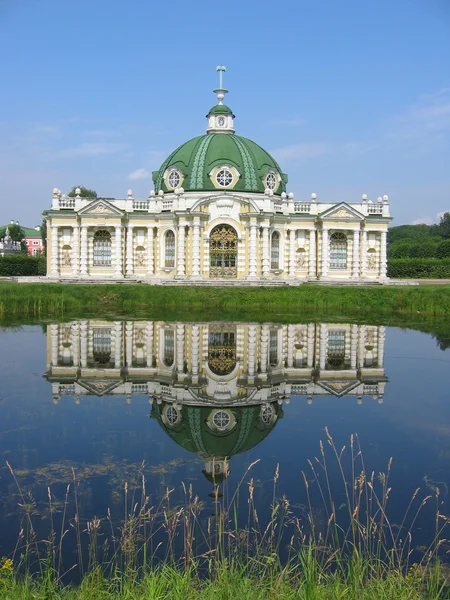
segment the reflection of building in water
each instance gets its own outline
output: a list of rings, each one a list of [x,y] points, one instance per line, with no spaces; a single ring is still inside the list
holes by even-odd
[[[131,402],[132,396],[147,396],[153,406],[152,415],[172,438],[183,447],[202,456],[205,461],[205,476],[218,482],[226,476],[226,460],[233,455],[253,447],[265,438],[282,414],[281,406],[293,396],[304,396],[310,404],[315,396],[355,396],[359,404],[366,395],[382,403],[386,381],[383,364],[385,327],[344,324],[294,324],[192,323],[188,324],[138,321],[114,322],[86,320],[70,324],[56,324],[48,326],[48,349],[46,378],[52,383],[54,403],[58,402],[61,396],[74,396],[77,403],[83,395],[121,395]]]

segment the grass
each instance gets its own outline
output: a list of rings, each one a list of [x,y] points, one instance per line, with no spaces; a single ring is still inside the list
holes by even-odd
[[[450,598],[450,579],[444,562],[450,519],[442,514],[442,502],[438,487],[417,490],[405,504],[404,518],[397,526],[392,523],[389,514],[391,460],[384,474],[367,473],[357,436],[352,436],[347,447],[337,448],[328,430],[318,453],[302,474],[307,510],[299,517],[278,489],[278,467],[273,478],[273,489],[267,522],[263,522],[255,507],[257,490],[251,476],[254,463],[250,465],[234,491],[225,487],[223,497],[217,492],[214,499],[214,514],[195,496],[191,487],[183,486],[185,500],[182,506],[172,506],[170,489],[155,507],[149,503],[144,466],[135,481],[124,485],[124,514],[119,524],[109,514],[83,521],[80,515],[76,472],[67,484],[65,499],[59,509],[61,517],[57,523],[54,496],[48,488],[48,536],[39,542],[33,522],[34,500],[21,489],[13,467],[7,465],[16,488],[22,515],[22,525],[14,552],[0,563],[0,597],[4,600],[47,599],[76,600],[224,599],[373,600],[442,600]],[[420,518],[422,526],[427,513],[432,520],[428,544],[420,550],[413,546],[414,527]],[[340,489],[330,489],[331,462],[341,475]],[[326,515],[325,523],[318,522],[312,497],[320,498],[321,509]],[[71,564],[62,550],[67,543],[76,548],[76,558]],[[239,522],[238,503],[246,507],[246,522]],[[78,573],[78,583],[68,583],[67,577]],[[337,509],[338,498],[343,494],[346,501]]]
[[[258,314],[259,320],[282,313],[300,314],[306,311],[333,311],[350,315],[364,315],[369,311],[384,315],[393,314],[408,316],[420,313],[429,316],[450,316],[450,285],[375,287],[336,287],[308,286],[273,288],[237,288],[170,287],[139,285],[78,285],[56,284],[20,284],[0,281],[0,318],[24,316],[40,317],[69,315],[82,317],[94,313],[117,315],[132,312],[150,313],[156,311],[176,312],[185,317],[191,314],[200,313],[206,318],[252,317]]]

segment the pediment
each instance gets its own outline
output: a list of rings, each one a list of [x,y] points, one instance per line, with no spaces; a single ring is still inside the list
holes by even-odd
[[[123,383],[121,380],[109,380],[95,379],[90,381],[82,380],[78,381],[79,385],[86,389],[89,394],[98,396],[102,396],[110,394],[114,389]]]
[[[365,217],[360,212],[343,201],[320,214],[320,217],[322,220],[327,219],[334,220],[336,219],[341,220],[362,221]]]
[[[323,389],[329,393],[338,397],[344,396],[352,391],[356,387],[361,383],[355,380],[351,381],[346,381],[331,381],[323,382],[321,381],[317,382]]]
[[[111,216],[122,216],[124,212],[116,207],[108,201],[104,199],[96,199],[80,210],[79,214],[84,216],[88,215]]]

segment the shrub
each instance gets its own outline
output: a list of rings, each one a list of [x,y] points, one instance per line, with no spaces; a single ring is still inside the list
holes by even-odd
[[[388,246],[388,253],[389,257],[394,258],[409,258],[410,254],[413,244],[411,241],[403,241],[395,244]]]
[[[432,241],[428,241],[415,244],[411,247],[410,254],[409,256],[412,258],[435,258],[436,254],[437,244]]]
[[[426,278],[443,279],[450,278],[450,259],[444,259],[440,260],[435,258],[407,258],[403,259],[390,259],[388,262],[388,276],[394,278]]]
[[[441,242],[440,242],[436,249],[436,251],[435,256],[440,259],[443,259],[450,258],[450,240],[446,240]]]
[[[46,275],[46,261],[45,257],[34,257],[22,254],[16,255],[8,255],[0,258],[0,276],[29,276]]]

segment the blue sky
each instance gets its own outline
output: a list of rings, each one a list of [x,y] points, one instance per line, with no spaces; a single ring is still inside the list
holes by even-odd
[[[147,196],[153,185],[149,175],[177,145],[206,131],[206,112],[216,102],[212,91],[217,85],[216,65],[226,65],[227,103],[233,108],[237,133],[252,139],[273,153],[289,176],[289,189],[301,201],[316,191],[319,201],[358,201],[364,192],[375,202],[378,195],[389,194],[395,224],[436,221],[439,213],[450,209],[450,2],[446,0],[302,0],[206,2],[202,0],[159,2],[144,0],[0,0],[0,54],[2,58],[0,108],[0,224],[15,219],[30,227],[40,222],[42,210],[49,207],[54,186],[66,193],[75,183],[96,189],[99,195],[124,197],[130,187],[136,196]]]

